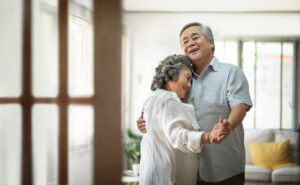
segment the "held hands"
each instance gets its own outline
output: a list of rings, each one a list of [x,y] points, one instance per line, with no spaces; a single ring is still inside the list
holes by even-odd
[[[231,133],[232,129],[232,128],[229,122],[225,119],[219,118],[219,123],[216,124],[211,132],[210,131],[209,138],[209,142],[217,144],[222,142],[223,140],[227,138],[227,136]]]
[[[141,113],[141,115],[137,120],[137,124],[138,128],[142,133],[146,133],[147,132],[146,128],[146,124],[144,118],[143,119],[144,110],[144,108]]]

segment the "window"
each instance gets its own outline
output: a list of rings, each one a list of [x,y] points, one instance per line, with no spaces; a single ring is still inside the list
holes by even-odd
[[[261,129],[267,128],[282,129],[293,129],[294,127],[292,119],[293,103],[293,51],[294,44],[291,42],[241,42],[242,50],[238,50],[238,42],[234,41],[220,40],[215,42],[216,47],[215,56],[222,62],[237,65],[241,64],[243,70],[248,80],[250,93],[254,106],[247,114],[243,124],[246,129],[256,128]],[[238,55],[242,55],[242,61],[238,61]]]
[[[64,119],[68,121],[68,136],[67,140],[68,146],[68,180],[70,185],[81,182],[81,184],[91,184],[92,180],[92,161],[94,109],[92,100],[94,93],[94,78],[92,30],[91,10],[75,3],[69,3],[68,60],[67,68],[64,72],[63,79],[59,79],[59,66],[58,49],[58,21],[57,2],[51,1],[42,1],[36,0],[35,9],[39,15],[33,18],[34,31],[33,72],[33,93],[38,104],[34,104],[33,111],[33,134],[34,138],[33,142],[34,156],[41,156],[34,161],[34,183],[39,185],[45,182],[48,184],[58,184],[58,152],[59,120],[59,116],[65,117]],[[62,93],[62,89],[67,89],[67,94]],[[79,178],[77,174],[85,174]],[[67,82],[67,87],[61,84]],[[62,101],[61,97],[65,98]]]
[[[248,112],[244,122],[245,128],[258,128],[293,129],[292,114],[292,109],[293,63],[293,43],[289,42],[245,42],[243,50],[243,69],[249,83],[251,97],[254,104],[254,107]]]
[[[17,104],[0,104],[0,140],[1,144],[0,151],[0,185],[13,184],[20,184],[20,180],[21,174],[20,175],[21,167],[21,124],[22,120],[21,113],[21,106]]]
[[[22,141],[22,123],[23,117],[22,112],[23,110],[21,104],[20,97],[22,94],[22,67],[23,69],[22,60],[22,30],[21,28],[22,24],[21,13],[22,7],[16,5],[21,4],[20,0],[8,1],[0,1],[0,20],[1,24],[0,45],[0,100],[0,165],[0,185],[13,184],[21,184],[21,175]]]
[[[224,40],[226,41],[216,41],[215,44],[215,51],[214,55],[221,61],[225,63],[229,63],[234,65],[238,65],[238,43],[235,41],[228,41]]]

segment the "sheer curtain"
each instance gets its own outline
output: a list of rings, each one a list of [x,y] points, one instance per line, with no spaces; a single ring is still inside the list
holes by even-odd
[[[22,22],[22,0],[11,0],[9,1],[0,1],[0,88],[0,98],[17,98],[22,94],[21,87],[21,50],[22,42],[21,44],[22,36],[21,30]],[[0,104],[0,185],[15,185],[20,184],[21,174],[21,118],[21,106],[17,103],[11,104]]]
[[[264,129],[268,128],[275,129],[293,129],[293,122],[292,118],[293,110],[293,54],[293,42],[282,42],[284,43],[273,41],[275,42],[245,42],[243,52],[243,69],[249,83],[250,92],[254,105],[252,109],[247,114],[244,123],[245,128],[253,128]],[[281,61],[281,56],[282,58],[282,64]]]

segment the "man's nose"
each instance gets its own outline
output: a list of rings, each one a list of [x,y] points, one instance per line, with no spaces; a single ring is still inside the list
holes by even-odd
[[[188,43],[188,47],[194,46],[195,44],[193,40],[190,40]]]

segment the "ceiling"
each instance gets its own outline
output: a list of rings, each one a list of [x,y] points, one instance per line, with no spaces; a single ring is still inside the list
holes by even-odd
[[[211,12],[215,13],[234,12],[287,12],[300,13],[300,0],[225,0],[163,0],[122,0],[122,7],[125,12],[189,12],[193,13],[198,12],[203,12],[207,13]],[[71,0],[71,2],[74,2],[82,6],[92,9],[93,0]],[[46,0],[51,1],[53,0]]]
[[[142,11],[151,12],[300,12],[300,0],[225,0],[164,0],[123,0],[123,9],[128,12],[144,12]]]

